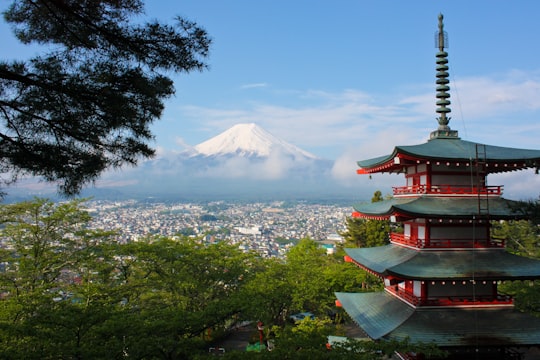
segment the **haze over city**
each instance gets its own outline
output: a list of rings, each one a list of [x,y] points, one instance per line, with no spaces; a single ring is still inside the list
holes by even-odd
[[[206,71],[175,76],[176,96],[169,100],[163,118],[152,126],[159,158],[173,155],[197,145],[239,123],[255,123],[277,137],[321,158],[334,160],[333,176],[352,187],[372,186],[373,181],[355,174],[356,161],[389,153],[395,145],[417,144],[426,141],[430,131],[436,128],[435,111],[435,56],[434,36],[439,12],[445,15],[445,29],[448,34],[452,120],[449,125],[468,140],[512,147],[537,148],[538,119],[540,114],[540,68],[538,64],[536,18],[540,4],[531,0],[512,4],[502,1],[469,1],[369,2],[351,2],[325,3],[272,1],[252,2],[246,1],[224,2],[187,0],[180,3],[168,1],[146,2],[147,17],[171,22],[176,14],[194,21],[207,30],[213,40]],[[521,174],[519,183],[509,174],[491,181],[505,185],[505,196],[522,198],[535,196],[540,180],[531,173]],[[0,54],[6,59],[32,56],[38,49],[21,45],[13,39],[6,24],[0,24],[5,46]],[[129,172],[124,173],[105,174],[99,186],[121,186]],[[381,180],[381,189],[384,193],[393,181]],[[230,174],[241,168],[229,168]]]

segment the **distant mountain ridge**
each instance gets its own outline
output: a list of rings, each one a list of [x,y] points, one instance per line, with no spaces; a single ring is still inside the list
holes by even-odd
[[[318,159],[316,156],[296,146],[276,137],[254,123],[241,123],[234,126],[216,136],[197,145],[190,152],[190,156],[196,156],[201,155],[209,157],[224,156],[259,157],[268,157],[274,154],[284,155],[297,159]]]
[[[351,189],[345,189],[335,182],[332,173],[334,161],[318,157],[273,135],[254,123],[244,123],[235,125],[220,134],[182,152],[163,152],[158,157],[143,162],[135,167],[107,173],[98,181],[94,189],[89,188],[84,192],[85,196],[112,198],[147,197],[195,199],[271,199],[316,198],[347,194]],[[29,186],[23,193],[30,194]],[[22,192],[13,192],[16,196]]]

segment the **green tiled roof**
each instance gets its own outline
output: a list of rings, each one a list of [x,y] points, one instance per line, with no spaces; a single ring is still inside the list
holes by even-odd
[[[460,218],[478,215],[478,198],[474,197],[468,198],[436,197],[423,196],[419,197],[411,197],[403,198],[395,197],[388,200],[355,204],[352,208],[362,214],[377,216],[389,216],[396,213],[405,214],[412,216],[430,217],[434,218],[437,217]],[[518,202],[501,198],[489,199],[489,213],[492,218],[501,219],[519,219],[524,217],[524,214],[516,210]]]
[[[388,269],[407,261],[417,255],[420,252],[401,246],[397,246],[390,244],[391,245],[365,248],[345,248],[346,253],[355,261],[369,269],[380,274],[384,274]]]
[[[401,301],[395,301],[396,299],[388,294],[379,292],[375,293],[345,293],[337,292],[335,295],[349,315],[368,335],[371,339],[379,339],[396,328],[411,316],[414,312],[414,308]]]
[[[354,261],[382,275],[392,275],[408,279],[429,280],[472,279],[486,280],[525,279],[535,279],[540,278],[540,260],[531,259],[511,254],[501,249],[482,249],[455,251],[419,251],[391,244],[386,246],[367,248],[350,248],[345,250]]]
[[[426,343],[435,342],[439,347],[504,345],[535,345],[540,343],[540,319],[514,310],[510,308],[482,308],[478,309],[466,308],[413,308],[385,291],[377,293],[336,293],[336,296],[352,319],[373,339],[404,340],[408,338],[414,343],[421,342]]]
[[[430,160],[440,160],[469,161],[476,158],[476,145],[482,146],[482,153],[484,153],[484,145],[486,158],[487,162],[502,161],[507,162],[516,161],[527,162],[531,168],[540,163],[540,150],[522,149],[479,144],[457,138],[444,139],[436,138],[430,140],[423,144],[407,146],[396,146],[391,154],[357,162],[360,167],[365,168],[369,168],[380,165],[388,161],[393,160],[397,154],[403,154],[415,157]]]

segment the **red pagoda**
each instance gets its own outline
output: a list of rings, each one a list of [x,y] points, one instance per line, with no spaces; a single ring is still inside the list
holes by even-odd
[[[359,162],[358,174],[396,173],[405,175],[405,186],[393,187],[393,197],[385,201],[355,205],[353,216],[366,219],[387,220],[401,225],[403,233],[390,233],[390,244],[378,247],[346,249],[346,260],[384,279],[384,291],[368,293],[336,293],[338,302],[356,323],[374,340],[409,340],[414,343],[435,343],[442,349],[448,351],[450,359],[520,359],[527,350],[540,344],[540,319],[515,310],[512,297],[499,293],[498,285],[503,281],[540,279],[540,261],[511,254],[505,250],[505,242],[490,237],[490,225],[493,220],[523,219],[525,215],[516,209],[516,202],[502,198],[502,185],[487,186],[487,176],[491,174],[540,167],[540,150],[529,150],[487,145],[462,140],[448,125],[450,118],[447,56],[442,18],[439,14],[437,66],[437,96],[438,129],[432,132],[428,141],[420,145],[396,146],[391,154]],[[409,354],[397,354],[404,359],[415,358]]]

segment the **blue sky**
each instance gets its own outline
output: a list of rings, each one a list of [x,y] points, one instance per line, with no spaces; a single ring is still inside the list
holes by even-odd
[[[195,145],[239,122],[255,122],[270,132],[321,157],[335,159],[352,150],[361,158],[385,154],[395,146],[423,142],[437,125],[435,118],[435,35],[438,14],[443,12],[450,45],[449,50],[452,110],[450,126],[465,139],[500,145],[538,148],[537,136],[540,132],[540,50],[538,22],[540,1],[331,1],[250,1],[185,0],[180,2],[148,1],[147,15],[166,20],[174,13],[194,20],[208,31],[214,41],[209,60],[210,70],[177,77],[177,94],[168,104],[164,119],[155,125],[158,146],[168,150],[179,149],[183,144]]]
[[[449,125],[465,139],[496,145],[525,148],[540,148],[540,48],[538,20],[540,1],[464,0],[377,1],[257,0],[148,0],[146,9],[148,17],[171,23],[176,14],[194,21],[207,30],[213,40],[207,71],[175,76],[176,96],[168,101],[164,117],[153,126],[159,154],[179,151],[204,141],[238,123],[254,122],[273,134],[320,157],[337,160],[344,172],[354,173],[356,160],[387,154],[395,146],[422,143],[437,126],[435,108],[435,35],[439,13],[444,13],[445,30],[448,34],[452,119]],[[24,49],[11,39],[4,39],[0,54],[3,59],[31,54],[34,49]],[[0,30],[4,35],[9,29],[2,23]]]

